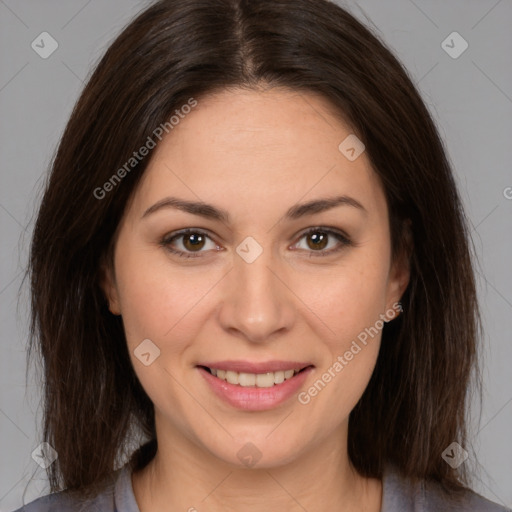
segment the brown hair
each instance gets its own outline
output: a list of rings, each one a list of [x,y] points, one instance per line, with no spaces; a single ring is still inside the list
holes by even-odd
[[[138,431],[148,442],[129,459],[134,469],[144,466],[156,453],[154,410],[131,365],[121,318],[110,313],[100,286],[102,262],[112,265],[113,238],[126,206],[150,160],[142,159],[112,191],[99,200],[94,194],[181,105],[210,93],[240,87],[257,90],[261,85],[322,94],[365,144],[367,155],[382,182],[389,208],[394,256],[406,250],[405,221],[411,225],[411,281],[402,299],[404,314],[384,327],[377,365],[368,386],[349,418],[349,458],[362,475],[381,478],[386,464],[393,464],[408,477],[434,479],[453,491],[469,485],[464,466],[455,471],[440,457],[444,449],[455,440],[464,446],[467,440],[465,411],[472,369],[479,375],[476,357],[480,325],[467,225],[446,154],[432,118],[404,68],[379,39],[345,10],[325,0],[160,0],[145,10],[117,37],[95,69],[75,107],[54,158],[34,230],[30,258],[32,312],[28,358],[34,346],[40,350],[44,371],[44,439],[54,447],[60,457],[47,469],[52,492],[66,487],[84,495],[110,476],[129,453],[128,443]]]

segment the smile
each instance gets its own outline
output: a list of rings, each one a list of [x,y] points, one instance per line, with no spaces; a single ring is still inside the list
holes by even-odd
[[[283,371],[260,373],[253,373],[239,372],[205,367],[211,374],[222,380],[234,385],[238,385],[242,387],[249,387],[268,388],[282,383],[286,380],[290,379],[305,369],[291,369]]]
[[[203,378],[211,392],[224,402],[235,408],[250,411],[261,411],[271,409],[286,403],[303,387],[308,376],[314,369],[314,365],[297,363],[292,365],[279,362],[271,364],[253,364],[228,362],[208,365],[199,365],[195,367]],[[269,370],[269,366],[274,366],[273,371],[262,371],[262,366]],[[223,368],[216,368],[222,364]],[[230,370],[225,367],[230,365]]]

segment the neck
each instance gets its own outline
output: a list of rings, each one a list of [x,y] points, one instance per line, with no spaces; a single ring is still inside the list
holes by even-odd
[[[364,478],[355,471],[347,456],[347,428],[337,431],[329,438],[324,440],[292,460],[271,466],[246,468],[229,464],[187,439],[176,442],[176,432],[172,433],[172,443],[163,432],[158,436],[159,448],[153,460],[144,468],[132,476],[134,493],[141,512],[148,512],[172,510],[186,510],[191,512],[207,509],[213,512],[236,512],[242,510],[249,512],[267,512],[272,509],[281,509],[293,512],[298,512],[333,509],[345,512],[363,511],[380,512],[382,489],[380,480]]]

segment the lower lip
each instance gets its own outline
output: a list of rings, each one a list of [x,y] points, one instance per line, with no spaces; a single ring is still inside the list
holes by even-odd
[[[214,376],[207,370],[201,367],[197,368],[216,395],[232,406],[239,409],[250,411],[260,411],[270,409],[276,407],[292,397],[303,384],[313,367],[309,367],[284,382],[268,388],[246,387],[231,384]]]

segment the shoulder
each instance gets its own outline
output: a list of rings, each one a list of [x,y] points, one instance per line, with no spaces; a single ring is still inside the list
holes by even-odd
[[[457,512],[509,512],[512,510],[489,500],[469,489],[464,492],[457,500],[442,489],[439,484],[423,482],[422,487],[424,504],[426,512],[442,510]]]
[[[453,512],[510,512],[512,510],[491,501],[468,489],[457,495],[446,492],[439,483],[424,480],[415,484],[401,475],[392,467],[388,467],[383,478],[383,496],[381,512],[393,512],[397,510],[404,512]]]
[[[87,499],[80,499],[70,496],[68,492],[63,491],[47,495],[36,499],[16,510],[13,512],[97,512],[100,510],[103,512],[117,512],[115,505],[114,494],[114,486],[110,485],[102,492],[93,498]]]

